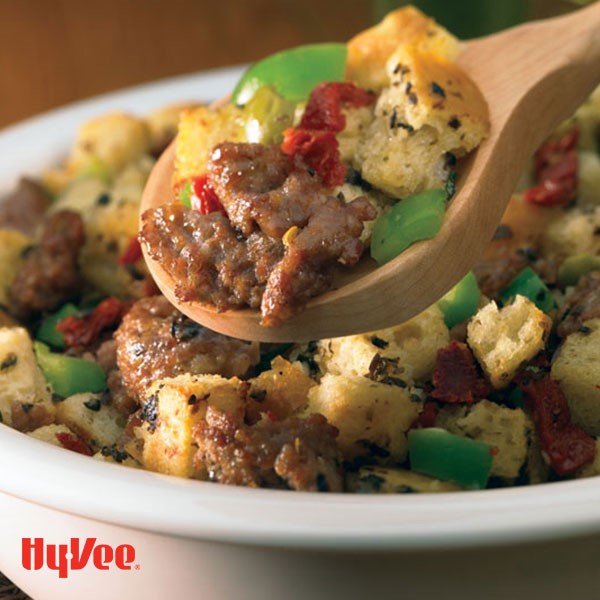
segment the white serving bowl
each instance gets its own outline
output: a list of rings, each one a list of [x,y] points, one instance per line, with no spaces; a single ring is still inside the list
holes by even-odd
[[[97,461],[43,443],[0,425],[0,570],[37,600],[148,600],[168,598],[198,598],[204,600],[264,600],[384,598],[462,600],[600,598],[600,478],[519,488],[448,494],[383,496],[299,493],[238,488],[172,478]],[[0,132],[0,195],[10,189],[20,174],[36,174],[66,154],[78,125],[90,117],[117,108],[143,113],[170,102],[222,97],[239,76],[239,68],[174,79],[105,96],[54,111]],[[92,564],[61,579],[52,569],[26,570],[21,561],[22,538],[43,538],[46,544],[66,544],[72,538],[97,538],[97,544],[131,544],[136,552],[133,570],[98,570]]]

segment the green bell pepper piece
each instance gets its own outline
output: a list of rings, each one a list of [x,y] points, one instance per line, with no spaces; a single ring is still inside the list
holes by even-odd
[[[273,54],[252,65],[244,74],[234,89],[232,96],[232,102],[240,106],[246,105],[260,88],[266,85],[274,86],[277,92],[286,99],[295,103],[306,100],[315,86],[323,81],[343,81],[347,52],[346,44],[337,43],[323,43],[296,47]]]
[[[191,181],[187,181],[184,185],[179,192],[178,196],[178,200],[187,208],[191,208],[191,198],[193,194],[192,185]]]
[[[411,470],[442,480],[451,480],[463,487],[469,489],[481,489],[486,487],[489,477],[493,459],[491,446],[482,442],[452,434],[441,428],[412,429],[408,434],[408,445]]]
[[[581,277],[587,273],[594,270],[600,270],[600,256],[583,253],[566,258],[559,269],[558,274],[558,281],[563,287],[576,285]]]
[[[65,349],[63,334],[56,330],[56,326],[60,321],[69,316],[77,315],[79,312],[78,308],[73,303],[67,303],[61,307],[58,311],[46,318],[42,323],[37,332],[36,339],[58,349]]]
[[[75,394],[89,392],[97,393],[106,390],[106,376],[98,364],[78,358],[51,352],[47,346],[40,342],[34,342],[34,347],[38,363],[43,374],[55,394],[61,397],[66,398]]]
[[[556,307],[556,303],[550,291],[544,282],[535,272],[531,267],[525,267],[512,281],[505,289],[500,292],[499,297],[503,304],[509,304],[518,295],[525,296],[535,304],[541,311],[548,312]]]
[[[245,105],[242,112],[242,121],[245,122],[246,138],[249,143],[278,144],[283,141],[283,131],[287,128],[292,126],[296,104],[287,100],[277,93],[273,85],[265,85],[259,89]]]
[[[461,280],[436,303],[443,313],[446,326],[450,329],[475,314],[478,310],[480,298],[480,292],[476,278],[473,272],[470,272]]]
[[[381,265],[393,259],[415,242],[434,237],[441,229],[446,207],[447,195],[443,190],[433,189],[416,194],[396,203],[389,211],[381,215],[375,222],[373,229],[371,243],[371,256]]]

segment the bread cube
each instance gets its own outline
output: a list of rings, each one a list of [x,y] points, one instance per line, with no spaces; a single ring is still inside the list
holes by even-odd
[[[24,421],[30,421],[27,416],[38,421],[40,425],[49,424],[54,419],[55,407],[51,399],[51,391],[36,361],[31,339],[27,331],[21,327],[5,327],[0,329],[0,420],[4,423],[24,431],[35,429],[35,422],[21,424],[14,421],[13,416],[14,411],[19,410]]]
[[[546,338],[552,326],[552,320],[524,296],[517,295],[513,303],[500,309],[493,300],[478,311],[469,323],[467,329],[467,341],[478,361],[494,387],[500,389],[508,385],[522,364],[531,359],[544,348]]]
[[[374,119],[357,146],[354,162],[365,180],[395,198],[403,198],[426,189],[443,188],[447,178],[446,157],[448,153],[461,157],[476,147],[487,134],[489,127],[486,103],[478,89],[457,65],[435,53],[422,51],[414,47],[401,47],[390,57],[387,67],[392,85],[384,89],[377,100]]]
[[[563,258],[583,253],[592,254],[600,254],[600,237],[594,233],[600,226],[600,205],[586,211],[579,208],[568,211],[559,219],[549,224],[541,238],[541,250],[543,255],[557,256]]]
[[[357,473],[349,473],[346,480],[347,490],[351,492],[362,493],[383,493],[388,494],[411,493],[433,493],[459,491],[463,488],[451,481],[443,481],[424,475],[404,469],[375,466],[367,466],[359,469]]]
[[[365,376],[369,374],[369,369],[374,357],[378,355],[397,364],[397,376],[410,383],[428,379],[433,371],[438,350],[446,346],[451,340],[441,312],[437,305],[433,305],[408,321],[397,326],[370,333],[322,340],[318,344],[318,353],[316,359],[322,372],[340,375],[354,375]]]
[[[581,427],[590,434],[596,436],[600,436],[600,318],[585,321],[583,330],[571,334],[567,337],[558,351],[552,364],[551,377],[558,382],[568,402],[573,422]]]
[[[443,428],[452,433],[487,443],[495,449],[492,462],[491,475],[510,480],[517,478],[521,469],[527,460],[528,446],[528,436],[533,426],[523,410],[519,408],[512,409],[484,399],[472,405],[450,406],[444,406],[440,411],[436,419],[436,426]]]
[[[345,459],[352,460],[362,456],[377,457],[381,463],[392,463],[405,461],[407,453],[407,442],[406,433],[422,408],[422,402],[412,397],[409,389],[380,383],[355,375],[343,375],[325,374],[321,380],[320,384],[310,389],[307,413],[320,413],[339,430],[338,445]]]
[[[56,404],[56,421],[67,426],[94,449],[98,450],[106,446],[110,446],[116,443],[123,433],[126,423],[125,417],[113,407],[102,402],[101,394],[81,393],[69,397]]]
[[[242,408],[244,395],[243,383],[237,378],[225,379],[217,375],[194,375],[185,374],[174,378],[168,378],[155,382],[148,390],[141,414],[146,418],[141,426],[134,428],[134,436],[144,442],[140,460],[143,467],[152,471],[189,478],[193,477],[202,478],[206,474],[195,471],[193,464],[193,458],[197,449],[192,436],[193,427],[204,419],[208,404],[226,412],[234,412]]]
[[[71,436],[75,436],[75,433],[64,424],[50,424],[38,428],[32,431],[27,433],[27,435],[46,443],[62,448],[65,446],[60,442],[60,433]],[[58,433],[59,437],[56,437]]]
[[[367,89],[379,90],[389,85],[390,81],[386,65],[393,52],[400,46],[413,45],[424,50],[429,50],[452,60],[458,55],[460,44],[458,40],[445,29],[414,7],[409,6],[391,12],[378,24],[358,34],[347,43],[348,55],[346,65],[346,78]]]

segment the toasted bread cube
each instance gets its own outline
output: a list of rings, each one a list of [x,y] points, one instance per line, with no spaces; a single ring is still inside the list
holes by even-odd
[[[350,473],[347,477],[347,488],[349,492],[366,493],[384,493],[388,494],[411,493],[433,493],[457,491],[463,489],[452,481],[443,481],[421,474],[404,469],[375,466],[367,466],[359,469],[357,473]]]
[[[495,449],[492,464],[491,475],[510,480],[517,478],[522,467],[527,462],[528,444],[528,437],[531,430],[531,423],[522,409],[518,408],[513,409],[484,399],[470,406],[444,406],[440,411],[436,419],[436,426],[441,427],[452,433],[487,443]]]
[[[568,401],[573,422],[581,427],[590,434],[596,436],[600,436],[600,317],[585,322],[583,331],[573,333],[568,336],[560,348],[552,366],[551,377],[558,382]]]
[[[348,53],[346,68],[346,78],[367,89],[378,90],[391,84],[386,67],[387,62],[398,46],[413,45],[425,50],[433,51],[452,60],[458,55],[460,44],[456,38],[416,8],[409,6],[391,12],[378,24],[358,34],[347,43]]]
[[[153,418],[134,429],[134,435],[143,441],[143,449],[140,460],[145,469],[188,478],[195,477],[202,478],[205,474],[196,472],[193,466],[193,458],[197,449],[192,437],[192,432],[195,425],[204,419],[208,405],[214,406],[220,410],[233,413],[242,407],[244,391],[242,382],[237,377],[228,380],[216,375],[193,375],[185,374],[174,378],[168,378],[155,382],[148,390],[144,406],[146,415],[152,414]]]
[[[240,142],[245,140],[245,132],[241,118],[241,110],[234,105],[228,104],[217,110],[202,106],[182,112],[176,143],[175,170],[172,183],[176,187],[186,180],[206,172],[210,155],[215,146],[223,142]]]
[[[320,384],[309,391],[308,413],[320,413],[339,430],[338,445],[345,459],[352,460],[365,455],[376,456],[383,462],[402,462],[407,456],[407,442],[406,433],[422,408],[422,403],[412,398],[409,389],[380,383],[355,375],[340,375],[326,374],[321,380]]]
[[[513,303],[500,309],[493,300],[478,311],[469,323],[467,329],[467,342],[494,387],[500,389],[508,385],[522,364],[533,357],[544,348],[546,338],[552,326],[552,320],[525,297],[517,295]]]
[[[375,108],[375,118],[357,145],[354,163],[365,180],[396,198],[403,198],[426,189],[443,188],[447,178],[445,159],[448,153],[461,157],[476,147],[487,134],[489,125],[486,103],[476,86],[457,65],[432,52],[424,52],[415,47],[402,47],[393,54],[388,65],[392,85],[382,91]]]
[[[282,357],[278,356],[272,361],[270,369],[261,373],[256,377],[250,380],[250,386],[247,397],[254,403],[252,411],[257,419],[260,413],[266,413],[278,419],[283,419],[305,408],[308,402],[308,392],[317,383],[305,373],[300,363],[291,363]]]
[[[22,252],[32,241],[29,237],[18,231],[7,229],[0,229],[0,305],[7,306],[9,302],[8,291],[23,262]]]
[[[13,411],[20,405],[26,413],[34,410],[39,413],[45,413],[44,421],[51,420],[55,413],[55,406],[51,399],[51,391],[36,361],[31,339],[27,331],[21,327],[5,327],[0,329],[0,419],[4,424],[25,430],[13,421]]]
[[[369,374],[370,365],[377,354],[396,363],[398,367],[397,376],[409,382],[426,380],[432,374],[438,350],[446,346],[450,340],[448,329],[445,324],[443,315],[437,305],[433,305],[408,321],[397,326],[370,333],[322,340],[318,344],[318,354],[316,359],[323,372],[344,375],[354,375],[365,376]]]
[[[600,206],[595,206],[592,210],[574,209],[567,212],[561,218],[551,222],[541,237],[541,247],[542,255],[558,256],[563,258],[579,254],[600,254],[600,237],[594,233],[600,226]]]
[[[175,138],[179,122],[182,114],[184,110],[190,110],[197,107],[196,105],[178,103],[164,106],[149,113],[146,117],[145,121],[149,129],[151,142],[150,146],[154,150],[163,148],[165,144]]]
[[[126,423],[125,417],[112,406],[103,404],[101,400],[101,394],[81,393],[69,397],[56,404],[56,422],[66,425],[94,449],[98,449],[115,444],[123,433]]]
[[[67,166],[70,172],[78,174],[86,174],[100,172],[112,177],[122,170],[125,166],[149,152],[151,147],[151,136],[149,128],[145,121],[129,114],[114,112],[91,119],[82,125],[78,132],[77,138]]]

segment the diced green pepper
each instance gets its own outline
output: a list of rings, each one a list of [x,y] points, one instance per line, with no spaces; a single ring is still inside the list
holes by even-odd
[[[324,43],[301,46],[279,52],[269,56],[249,67],[236,86],[232,95],[232,102],[240,106],[248,103],[258,90],[265,85],[274,86],[277,92],[291,102],[299,102],[307,99],[314,87],[319,83],[326,81],[343,81],[347,52],[346,44],[336,43]]]
[[[535,272],[531,267],[525,267],[512,281],[505,289],[501,291],[499,297],[503,304],[508,304],[518,295],[524,296],[533,302],[541,311],[548,312],[556,307],[556,303],[550,291],[544,282]]]
[[[103,392],[106,388],[106,376],[98,364],[78,358],[51,352],[47,346],[40,342],[34,342],[34,347],[38,363],[47,381],[51,386],[54,393],[59,396],[65,398],[78,393],[91,392]]]
[[[594,270],[600,270],[600,256],[583,253],[566,258],[559,269],[558,274],[558,281],[563,286],[572,286],[576,285],[580,278],[587,273]]]
[[[449,329],[462,322],[477,312],[479,306],[480,296],[480,292],[476,278],[473,272],[470,272],[437,302],[438,306],[443,314],[446,325]]]
[[[489,477],[493,459],[491,446],[482,442],[452,434],[441,428],[412,429],[408,434],[408,445],[411,470],[443,480],[450,480],[467,489],[481,489],[486,487]]]
[[[191,198],[193,194],[192,184],[191,181],[187,181],[181,189],[178,195],[178,199],[182,204],[188,208],[191,208]]]
[[[441,228],[445,213],[447,197],[443,190],[433,189],[416,194],[396,203],[389,211],[381,215],[375,222],[372,235],[371,246],[371,255],[380,264],[384,264],[398,255],[415,242],[434,237]]]
[[[64,341],[63,334],[56,330],[56,326],[60,321],[69,316],[77,315],[79,311],[75,305],[69,303],[64,305],[56,312],[45,319],[41,325],[37,332],[36,339],[58,349],[64,349],[65,346]]]
[[[275,91],[273,86],[262,86],[244,107],[242,113],[242,118],[245,122],[246,136],[248,143],[279,144],[283,139],[283,131],[292,125],[296,104],[285,99]]]

